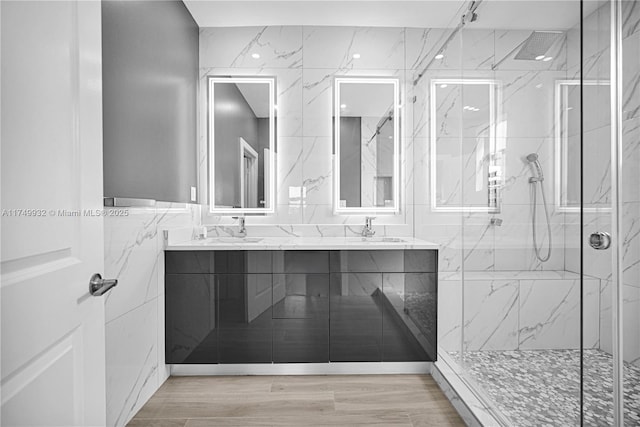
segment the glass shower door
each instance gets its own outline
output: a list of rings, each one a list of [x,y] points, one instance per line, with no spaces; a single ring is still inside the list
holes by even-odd
[[[468,23],[461,32],[463,57],[462,76],[468,83],[462,91],[462,128],[469,132],[464,161],[466,167],[461,192],[467,209],[462,220],[462,256],[463,366],[475,387],[499,409],[504,425],[525,426],[553,425],[580,426],[581,402],[581,283],[579,264],[566,261],[573,255],[571,241],[579,241],[580,229],[571,227],[579,217],[581,198],[573,189],[580,186],[579,164],[572,163],[580,156],[580,80],[582,68],[580,61],[580,3],[528,2],[527,14],[561,14],[567,16],[564,26],[552,29],[539,21],[509,21],[522,23],[517,30],[505,22],[491,29],[481,23],[493,13],[510,16],[509,1],[480,4],[477,21]],[[560,203],[558,186],[563,176],[568,184],[563,193],[572,192],[564,204]],[[490,90],[480,93],[472,83],[490,85]],[[591,300],[598,298],[595,283],[590,283]],[[558,165],[558,153],[564,153],[567,165]]]
[[[609,0],[573,2],[525,2],[532,20],[515,29],[516,17],[508,2],[483,2],[475,11],[478,15],[440,31],[439,37],[429,39],[424,31],[423,40],[432,40],[430,55],[414,73],[422,77],[414,87],[414,148],[417,160],[415,182],[430,182],[429,192],[416,191],[416,236],[440,242],[439,311],[439,353],[457,364],[464,379],[505,425],[640,425],[640,127],[640,1]],[[567,17],[562,27],[546,27],[533,17],[548,14]],[[611,247],[602,250],[592,247],[605,240],[611,235]],[[508,23],[497,25],[491,14],[507,17]],[[619,88],[619,100],[612,96],[612,88]]]
[[[609,108],[609,138],[602,138],[598,143],[600,151],[608,149],[610,162],[610,209],[603,217],[604,227],[585,229],[583,238],[589,242],[584,251],[584,274],[588,276],[591,263],[609,263],[602,270],[611,273],[601,281],[600,306],[600,351],[597,356],[585,351],[584,390],[585,388],[585,425],[601,425],[593,420],[605,419],[609,425],[623,426],[640,426],[640,25],[640,4],[636,1],[609,0],[601,8],[602,19],[596,27],[605,47],[602,51],[608,63],[608,70],[602,73],[610,80],[609,95],[603,106]],[[605,382],[606,388],[601,394],[608,403],[604,408],[590,404],[593,382],[589,370],[605,370],[600,373],[601,382]],[[607,250],[598,250],[598,232],[611,233],[611,244]],[[583,175],[597,163],[584,165]]]

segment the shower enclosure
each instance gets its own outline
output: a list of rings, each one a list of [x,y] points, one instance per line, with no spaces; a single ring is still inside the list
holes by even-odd
[[[415,182],[429,182],[429,192],[416,184],[416,237],[440,243],[438,312],[439,370],[455,376],[481,404],[467,404],[502,425],[527,426],[553,425],[640,426],[640,1],[533,1],[511,2],[487,0],[468,3],[448,28],[427,30],[412,37],[424,46],[414,68],[413,103],[413,153],[417,163]]]

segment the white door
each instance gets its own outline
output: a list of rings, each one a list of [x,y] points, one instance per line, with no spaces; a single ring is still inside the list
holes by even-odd
[[[92,274],[103,272],[103,228],[101,216],[84,216],[84,210],[101,209],[102,199],[101,23],[99,2],[1,1],[0,5],[1,23],[1,247],[1,423],[3,427],[18,425],[41,426],[99,426],[105,424],[105,374],[104,297],[89,296],[88,283]]]

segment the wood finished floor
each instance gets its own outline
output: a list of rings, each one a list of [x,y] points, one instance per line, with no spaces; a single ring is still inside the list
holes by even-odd
[[[463,422],[430,375],[342,375],[338,376],[245,376],[209,377],[170,377],[127,425],[133,427],[195,427],[218,426],[370,426],[374,425],[406,427],[423,426],[465,426]]]

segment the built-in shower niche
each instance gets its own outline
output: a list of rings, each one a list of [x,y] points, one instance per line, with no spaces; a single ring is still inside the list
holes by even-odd
[[[559,211],[578,212],[582,206],[586,211],[611,210],[611,178],[610,171],[611,159],[610,144],[611,138],[610,115],[606,107],[610,102],[610,85],[608,80],[583,80],[582,88],[580,80],[556,80],[555,91],[555,203]],[[584,134],[581,135],[581,96],[584,105],[593,105],[595,108],[583,108],[583,116]],[[581,162],[587,168],[581,172]],[[581,181],[583,192],[581,196]]]
[[[500,212],[504,175],[504,160],[506,123],[501,121],[502,85],[500,81],[488,79],[433,79],[430,84],[431,194],[431,207],[433,211],[450,212]]]

